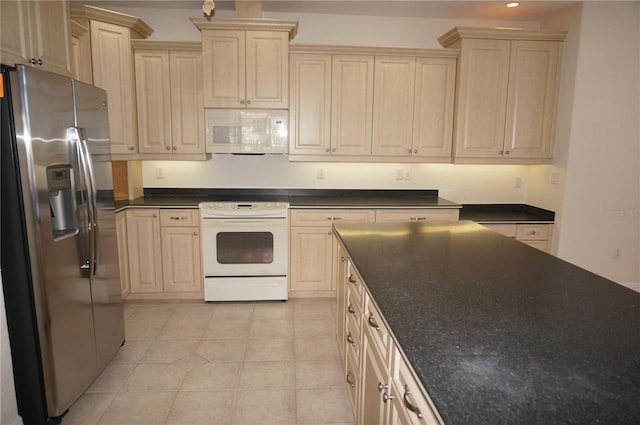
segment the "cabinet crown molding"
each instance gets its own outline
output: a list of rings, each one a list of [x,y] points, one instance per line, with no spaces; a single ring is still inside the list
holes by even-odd
[[[371,46],[316,45],[289,44],[289,53],[302,54],[306,53],[321,54],[335,54],[387,56],[405,57],[409,56],[439,58],[451,58],[456,59],[459,55],[459,49],[438,49],[416,48],[377,47]]]
[[[70,8],[72,19],[90,19],[118,25],[130,28],[130,30],[138,34],[140,38],[147,38],[153,33],[153,29],[141,19],[137,17],[92,6],[80,4],[72,4]]]
[[[525,40],[540,41],[563,41],[568,31],[536,29],[514,28],[505,28],[497,27],[493,28],[471,27],[454,27],[453,29],[438,38],[438,42],[444,47],[448,47],[457,41],[464,38],[487,39]]]
[[[288,32],[290,41],[297,35],[298,22],[291,20],[270,19],[258,18],[214,18],[210,19],[195,17],[191,17],[190,20],[200,31],[205,30],[244,30],[277,31]]]
[[[132,40],[131,45],[133,49],[158,50],[171,50],[194,51],[201,51],[202,47],[201,42],[173,41],[147,40]]]

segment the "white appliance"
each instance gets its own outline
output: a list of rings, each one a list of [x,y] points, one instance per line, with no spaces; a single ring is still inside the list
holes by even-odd
[[[234,109],[205,109],[206,138],[206,153],[257,154],[288,154],[288,110],[256,110]]]
[[[205,202],[200,204],[202,237],[202,261],[204,276],[204,301],[213,301],[288,300],[288,263],[289,253],[288,228],[288,203],[278,202]]]

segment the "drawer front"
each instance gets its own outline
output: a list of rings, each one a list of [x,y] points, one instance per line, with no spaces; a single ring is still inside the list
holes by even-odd
[[[194,226],[199,227],[199,209],[162,209],[160,212],[160,226]]]
[[[394,361],[392,375],[392,379],[397,392],[396,397],[402,402],[398,409],[403,409],[405,414],[404,417],[408,417],[413,425],[436,425],[440,424],[436,414],[430,403],[425,396],[420,386],[414,377],[398,350],[394,346]]]
[[[362,326],[367,328],[374,341],[383,357],[384,362],[388,363],[390,349],[389,348],[391,338],[385,324],[382,319],[382,317],[368,295],[365,298],[365,306]]]
[[[358,300],[353,291],[348,290],[347,301],[344,307],[346,311],[347,323],[347,327],[352,329],[355,333],[356,340],[360,340],[361,332],[362,310],[361,306],[358,301]]]
[[[345,336],[345,340],[346,348],[347,353],[352,352],[355,354],[355,358],[360,360],[361,340],[360,335],[358,330],[355,325],[354,320],[347,320],[347,331]]]
[[[358,304],[358,306],[362,306],[362,302],[363,286],[362,281],[358,274],[355,271],[350,261],[348,267],[347,281],[346,285],[353,294],[354,302]]]
[[[375,210],[335,209],[301,210],[290,210],[291,226],[329,226],[335,222],[371,222],[375,221]]]
[[[522,241],[522,243],[526,244],[533,247],[545,252],[549,252],[549,241],[544,240],[546,241]]]
[[[515,238],[516,236],[517,224],[483,224],[484,226],[501,234],[510,237]]]
[[[432,208],[430,209],[384,209],[376,210],[376,222],[414,222],[440,220],[453,221],[457,221],[459,218],[459,209],[440,209]]]
[[[517,230],[516,239],[524,241],[547,240],[549,239],[549,233],[550,225],[546,224],[517,224]]]
[[[359,363],[356,358],[353,351],[347,350],[346,363],[345,379],[348,392],[353,412],[357,412],[357,394],[359,393],[358,389],[360,385],[359,381],[360,373],[359,367]]]

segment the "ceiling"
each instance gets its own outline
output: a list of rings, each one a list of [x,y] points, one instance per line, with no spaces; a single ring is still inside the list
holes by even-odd
[[[521,5],[516,8],[505,8],[506,1],[440,1],[418,0],[349,0],[345,1],[329,0],[263,0],[263,10],[268,13],[286,12],[291,13],[307,13],[407,17],[475,19],[507,20],[518,21],[536,21],[570,7],[578,2],[573,0],[567,1],[521,1]],[[199,11],[203,1],[195,0],[74,0],[73,3],[81,3],[104,7],[114,6],[127,7],[142,7],[174,9],[192,9]],[[235,1],[215,1],[216,9],[229,11],[234,9]]]

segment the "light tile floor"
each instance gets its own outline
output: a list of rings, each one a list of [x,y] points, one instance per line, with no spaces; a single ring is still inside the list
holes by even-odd
[[[284,302],[224,303],[125,303],[125,322],[126,344],[88,390],[71,408],[63,420],[63,425],[156,425],[271,424],[275,425],[300,424],[353,424],[354,420],[344,382],[335,336],[335,302],[331,300],[295,300]]]

